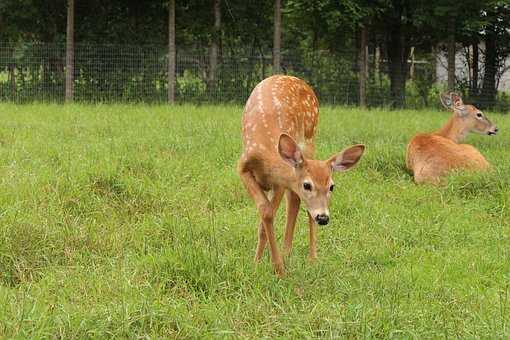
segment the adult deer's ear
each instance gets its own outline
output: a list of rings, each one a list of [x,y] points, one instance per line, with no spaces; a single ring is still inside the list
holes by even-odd
[[[341,152],[337,154],[332,156],[328,161],[332,167],[333,171],[346,171],[352,168],[359,160],[364,153],[365,147],[363,144],[359,144],[348,147]]]
[[[456,108],[463,106],[464,106],[463,100],[462,99],[460,95],[456,93],[452,92],[450,94],[451,100],[453,104],[453,107]]]
[[[445,108],[449,110],[453,110],[453,102],[450,93],[441,93],[440,96],[440,100],[442,104]]]
[[[467,114],[467,111],[462,99],[462,98],[459,94],[452,92],[448,93],[443,93],[440,95],[440,99],[443,105],[444,106],[449,110],[456,112],[459,116],[463,116]]]
[[[278,151],[283,160],[285,161],[290,165],[295,168],[300,167],[304,160],[302,152],[297,144],[293,139],[293,138],[286,134],[281,134],[279,140],[278,147]]]

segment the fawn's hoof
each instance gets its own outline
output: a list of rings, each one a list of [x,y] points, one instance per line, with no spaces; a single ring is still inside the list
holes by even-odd
[[[285,275],[285,271],[283,263],[278,263],[280,264],[275,264],[274,266],[276,274],[278,277],[283,278]]]

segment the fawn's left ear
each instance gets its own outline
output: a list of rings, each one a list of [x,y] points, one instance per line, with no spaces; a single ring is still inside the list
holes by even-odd
[[[280,135],[278,146],[278,151],[283,160],[293,167],[297,168],[301,166],[304,160],[303,155],[301,150],[293,138],[288,135],[284,133]]]
[[[359,160],[364,153],[365,147],[363,144],[359,144],[348,147],[341,152],[337,154],[332,156],[328,161],[331,165],[333,171],[346,171],[353,167]]]

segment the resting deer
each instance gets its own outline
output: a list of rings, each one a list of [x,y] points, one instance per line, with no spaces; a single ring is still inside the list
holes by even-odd
[[[364,152],[364,145],[355,145],[348,148],[324,161],[313,159],[315,147],[314,138],[318,121],[318,101],[313,91],[304,81],[295,77],[278,75],[265,79],[254,88],[246,104],[242,120],[243,152],[238,164],[238,169],[241,179],[249,194],[255,201],[260,217],[255,261],[259,262],[268,241],[274,269],[279,276],[284,276],[283,260],[277,246],[273,225],[274,216],[285,193],[287,204],[287,219],[283,245],[285,256],[290,254],[297,215],[302,200],[307,210],[309,225],[309,259],[313,261],[317,256],[316,245],[317,235],[316,224],[327,225],[330,217],[328,206],[334,186],[332,175],[333,171],[346,171],[356,164]]]
[[[406,166],[414,175],[415,183],[424,183],[439,184],[441,176],[445,175],[452,170],[462,169],[478,171],[488,169],[490,165],[481,153],[473,146],[466,144],[459,144],[470,131],[488,135],[495,135],[498,129],[482,112],[472,105],[465,105],[459,95],[454,93],[440,94],[440,100],[445,107],[454,112],[446,124],[437,132],[425,134],[419,134],[412,138],[407,147]]]

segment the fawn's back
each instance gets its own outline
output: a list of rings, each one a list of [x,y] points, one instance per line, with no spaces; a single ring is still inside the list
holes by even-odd
[[[318,121],[318,101],[313,91],[303,80],[290,76],[277,75],[268,78],[257,85],[252,92],[245,107],[242,124],[244,152],[245,157],[255,153],[272,153],[277,154],[276,148],[279,136],[284,132],[292,137],[300,146],[307,157],[312,157],[314,149],[313,139]]]

